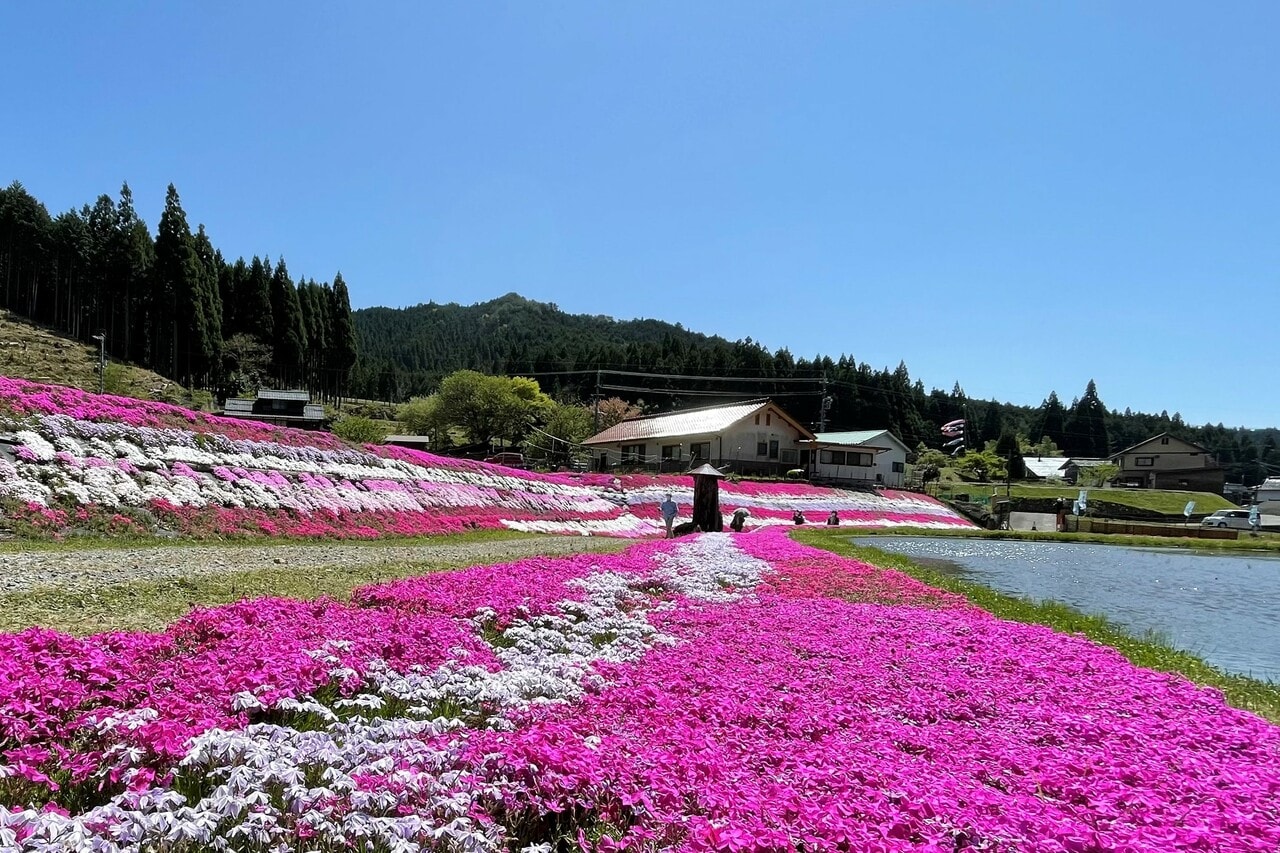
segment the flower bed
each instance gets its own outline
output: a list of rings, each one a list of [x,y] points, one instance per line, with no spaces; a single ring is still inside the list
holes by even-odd
[[[685,507],[692,503],[692,478],[628,476],[618,482],[602,475],[539,474],[388,446],[353,447],[328,434],[287,429],[207,415],[164,404],[105,396],[0,377],[0,418],[18,436],[14,463],[0,459],[0,496],[15,528],[46,536],[70,530],[122,535],[168,530],[192,537],[289,535],[303,537],[366,538],[427,535],[499,527],[535,532],[655,537],[664,531],[656,507],[665,492]],[[934,499],[902,493],[889,497],[793,484],[725,483],[722,492],[722,510],[749,509],[753,526],[788,523],[796,508],[818,523],[834,508],[850,526],[968,526],[968,522]]]
[[[76,640],[37,629],[0,638],[0,847],[22,851],[196,849],[263,850],[653,850],[1035,850],[1040,851],[1275,850],[1280,840],[1280,730],[1175,676],[1136,669],[1113,651],[1043,628],[1004,622],[903,576],[807,549],[769,530],[636,545],[623,554],[533,560],[370,587],[347,603],[264,600],[193,613],[160,635],[119,634]]]

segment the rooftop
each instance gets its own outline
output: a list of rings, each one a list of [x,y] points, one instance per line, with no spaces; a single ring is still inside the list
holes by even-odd
[[[606,444],[691,435],[691,436],[716,434],[772,404],[768,399],[757,399],[738,403],[627,419],[587,439],[584,444]],[[808,431],[792,421],[794,425],[808,435]]]

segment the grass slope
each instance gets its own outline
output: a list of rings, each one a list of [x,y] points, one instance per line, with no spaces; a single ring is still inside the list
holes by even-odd
[[[1237,507],[1222,496],[1204,492],[1171,490],[1100,488],[1089,488],[1089,502],[1092,514],[1105,515],[1104,507],[1108,505],[1162,515],[1181,517],[1188,501],[1195,501],[1195,516],[1207,515],[1217,510]],[[1080,489],[1072,486],[1046,486],[1014,483],[1010,488],[1011,496],[1016,499],[1038,500],[1050,503],[1060,497],[1073,501],[1078,497]],[[1001,483],[972,483],[955,482],[942,484],[938,497],[950,498],[956,494],[968,494],[973,498],[995,495],[999,498],[1005,497],[1005,486]]]
[[[99,355],[98,348],[46,329],[8,311],[0,310],[0,374],[39,382],[70,386],[96,394],[99,386],[97,367]],[[143,399],[154,399],[181,405],[190,405],[191,397],[180,385],[152,371],[126,363],[110,361],[106,373],[106,393]]]
[[[1060,632],[1083,634],[1096,642],[1115,648],[1136,665],[1154,670],[1181,674],[1193,682],[1220,690],[1231,705],[1257,714],[1273,722],[1280,723],[1280,685],[1222,672],[1194,655],[1173,648],[1156,637],[1133,637],[1102,616],[1087,614],[1060,602],[1052,601],[1039,602],[998,592],[986,586],[956,579],[936,570],[917,564],[908,557],[850,543],[847,531],[842,534],[806,530],[795,533],[796,541],[884,568],[898,570],[934,587],[963,595],[976,605],[1005,620],[1046,625]]]

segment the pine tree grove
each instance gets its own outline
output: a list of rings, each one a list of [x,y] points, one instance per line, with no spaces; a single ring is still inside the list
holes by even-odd
[[[325,400],[345,393],[357,350],[347,287],[339,275],[333,285],[292,281],[282,258],[275,266],[260,258],[225,260],[201,224],[193,234],[176,188],[170,184],[155,237],[136,212],[131,188],[124,183],[116,200],[104,194],[88,205],[53,216],[19,181],[0,189],[0,306],[85,342],[102,333],[109,357],[138,363],[192,388],[210,389],[222,396],[246,391],[246,376],[285,387],[304,387]],[[261,375],[240,362],[264,346],[270,356]]]

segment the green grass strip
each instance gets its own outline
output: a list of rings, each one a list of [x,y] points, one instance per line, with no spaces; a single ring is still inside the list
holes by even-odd
[[[1173,648],[1157,636],[1134,637],[1101,615],[1087,614],[1059,601],[1037,601],[1000,592],[980,584],[955,578],[935,569],[920,565],[908,557],[853,543],[847,531],[840,533],[805,529],[794,534],[795,541],[883,568],[897,570],[933,587],[962,595],[972,603],[1000,618],[1018,622],[1044,625],[1063,633],[1082,634],[1095,642],[1115,648],[1135,665],[1154,670],[1180,674],[1196,684],[1219,689],[1232,706],[1252,712],[1272,722],[1280,723],[1280,684],[1223,672],[1193,654]]]

